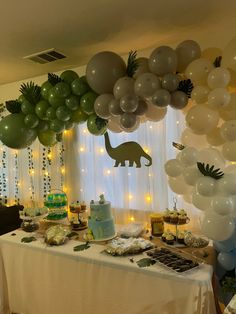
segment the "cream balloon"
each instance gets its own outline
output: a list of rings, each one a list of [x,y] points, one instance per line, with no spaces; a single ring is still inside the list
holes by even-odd
[[[224,122],[221,127],[221,134],[222,138],[226,141],[236,141],[236,120],[231,120]]]
[[[195,165],[198,159],[198,150],[196,148],[192,147],[186,147],[181,151],[180,156],[180,162],[185,166],[191,166]]]
[[[194,166],[186,167],[183,172],[183,176],[186,183],[191,186],[195,186],[196,183],[199,178],[203,176],[195,164]]]
[[[236,195],[236,172],[234,173],[227,173],[225,168],[224,172],[224,176],[219,180],[218,180],[220,184],[218,186],[218,190],[221,194],[228,195]]]
[[[214,110],[212,110],[202,105],[195,105],[190,109],[185,118],[187,124],[191,129],[193,132],[200,135],[209,133],[211,131],[216,127],[219,121],[219,114]]]
[[[119,124],[119,118],[113,117],[109,119],[108,120],[107,128],[114,133],[118,133],[122,132],[122,130]]]
[[[182,196],[184,201],[189,204],[192,204],[192,194],[185,194]]]
[[[191,94],[191,99],[197,103],[197,104],[201,104],[205,103],[208,99],[208,95],[210,91],[210,89],[206,86],[199,85],[195,87],[194,87]]]
[[[225,138],[224,140],[221,134],[221,128],[217,127],[218,128],[215,128],[210,132],[206,135],[207,142],[211,145],[214,146],[220,146],[224,144],[225,142]]]
[[[229,215],[223,216],[216,213],[212,210],[210,210],[206,212],[204,217],[202,221],[201,229],[203,233],[204,234],[211,239],[217,241],[223,241],[228,239],[233,234],[235,227],[234,221]]]
[[[222,215],[228,215],[233,211],[234,205],[234,204],[231,198],[230,197],[220,196],[218,195],[214,197],[211,202],[211,207],[217,214]]]
[[[108,119],[111,115],[109,109],[109,104],[114,98],[115,97],[111,94],[103,94],[99,96],[98,96],[95,101],[94,106],[95,113],[100,117],[104,119]]]
[[[186,69],[185,72],[186,77],[191,80],[194,84],[195,85],[206,85],[208,75],[214,68],[213,64],[208,60],[203,58],[199,58],[190,63]]]
[[[165,169],[166,174],[171,177],[177,177],[182,174],[183,168],[183,167],[180,161],[176,159],[171,159],[166,162],[164,167]]]
[[[224,173],[227,174],[236,174],[236,164],[234,163],[232,164],[231,164],[226,167],[225,166]]]
[[[224,144],[223,145],[222,149],[222,153],[225,159],[229,160],[230,161],[236,161],[236,141],[230,141],[232,142],[227,142]]]
[[[179,195],[188,194],[189,194],[190,190],[191,190],[190,188],[185,182],[182,175],[179,176],[175,178],[173,177],[169,177],[168,180],[169,186],[171,190],[175,193]]]
[[[167,112],[167,108],[166,107],[162,108],[160,108],[154,105],[149,102],[148,103],[148,108],[145,114],[146,118],[150,121],[154,121],[156,122],[161,120],[165,117]]]
[[[198,162],[203,162],[201,163],[209,164],[210,166],[214,165],[216,170],[218,168],[219,168],[223,170],[225,167],[225,161],[221,153],[221,152],[214,148],[205,148],[198,152]]]
[[[230,103],[231,97],[230,93],[224,88],[217,88],[213,90],[208,94],[208,107],[212,109],[217,110],[227,106]]]
[[[117,80],[114,86],[113,91],[114,96],[116,99],[120,99],[121,97],[126,95],[127,94],[133,94],[134,92],[134,82],[135,82],[133,78],[125,76]]]
[[[212,198],[210,197],[206,197],[201,195],[196,191],[194,189],[192,196],[192,202],[195,207],[201,210],[206,211],[210,209]]]
[[[208,74],[207,82],[208,86],[212,89],[221,88],[225,88],[229,83],[231,78],[229,70],[221,67],[218,67],[214,69]]]
[[[215,195],[216,193],[216,180],[212,178],[207,176],[202,176],[204,177],[199,178],[196,183],[196,189],[199,194],[206,197],[210,197]]]
[[[138,96],[146,98],[147,97],[151,97],[154,93],[157,90],[161,88],[161,84],[160,81],[156,75],[152,73],[144,73],[140,75],[136,79],[134,87],[135,93]]]
[[[222,66],[228,68],[229,68],[235,71],[236,69],[236,36],[233,37],[233,38],[227,45],[223,51],[222,60]]]
[[[181,139],[181,143],[186,146],[192,146],[192,145],[197,149],[201,149],[207,146],[208,146],[208,144],[206,140],[205,136],[199,135],[195,135],[197,134],[193,133],[191,129],[187,128],[182,132]]]

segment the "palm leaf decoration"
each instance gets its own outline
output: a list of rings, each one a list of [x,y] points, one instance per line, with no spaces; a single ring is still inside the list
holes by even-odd
[[[142,268],[143,267],[148,267],[155,264],[157,262],[153,259],[149,258],[144,258],[140,259],[138,262],[137,260],[137,265]]]
[[[197,165],[199,170],[204,176],[208,176],[214,178],[216,180],[217,180],[223,177],[224,173],[220,168],[216,169],[213,169],[216,167],[213,165],[211,166],[208,164],[205,165],[205,163],[197,162]]]
[[[180,143],[172,142],[172,146],[179,150],[182,150],[186,147]]]
[[[193,84],[190,79],[186,79],[188,80],[184,80],[180,81],[178,88],[178,90],[183,92],[189,97],[187,98],[191,98],[191,93],[194,87]]]
[[[100,130],[107,125],[108,121],[99,117],[96,117],[95,121],[96,127],[97,125],[98,130]]]
[[[54,86],[58,83],[64,81],[57,75],[52,73],[48,73],[48,81]]]
[[[137,51],[130,51],[129,54],[127,64],[127,68],[126,70],[127,76],[132,77],[133,77],[138,68],[139,65],[137,59]]]
[[[6,101],[6,109],[11,113],[20,113],[21,111],[21,103],[17,100],[10,100]]]
[[[38,103],[41,97],[40,92],[41,94],[41,88],[33,82],[31,81],[28,83],[23,83],[20,88],[20,92],[24,95],[25,99],[29,101],[30,103],[34,104]]]
[[[221,66],[222,56],[217,56],[219,57],[216,57],[215,62],[214,60],[213,64],[215,67],[220,67]]]

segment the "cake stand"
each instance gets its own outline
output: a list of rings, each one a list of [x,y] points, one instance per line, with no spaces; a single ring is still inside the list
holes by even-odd
[[[20,219],[23,220],[22,225],[21,223],[21,228],[26,232],[33,232],[39,229],[39,221],[44,219],[47,215],[49,213],[44,213],[46,214],[35,216],[30,216],[20,215]]]
[[[176,241],[174,242],[177,242],[178,228],[180,226],[182,226],[187,224],[191,221],[190,220],[187,216],[186,222],[184,223],[179,223],[165,222],[164,220],[164,223],[170,225],[175,226],[175,233]],[[174,246],[177,247],[184,247],[187,245],[179,243],[175,243]]]

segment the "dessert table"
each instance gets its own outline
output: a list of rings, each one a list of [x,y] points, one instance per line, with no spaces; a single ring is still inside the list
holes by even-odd
[[[0,237],[0,314],[16,313],[27,314],[76,314],[80,313],[89,314],[102,314],[106,313],[113,314],[210,314],[216,313],[212,282],[213,267],[203,263],[199,268],[180,274],[174,272],[156,264],[149,267],[139,268],[136,261],[146,256],[145,253],[134,256],[133,261],[128,257],[114,257],[102,252],[104,249],[104,245],[92,243],[89,249],[77,252],[73,251],[73,247],[83,243],[76,240],[70,240],[63,245],[50,247],[45,244],[42,238],[30,243],[22,243],[20,239],[29,235],[20,229],[4,235]]]

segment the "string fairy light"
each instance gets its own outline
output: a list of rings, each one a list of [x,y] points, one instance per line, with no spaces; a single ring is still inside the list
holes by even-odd
[[[35,202],[35,195],[34,178],[34,172],[35,174],[34,168],[33,155],[33,151],[31,147],[27,147],[28,155],[28,171],[30,179],[30,185],[29,190],[31,193],[30,197],[31,201]]]

